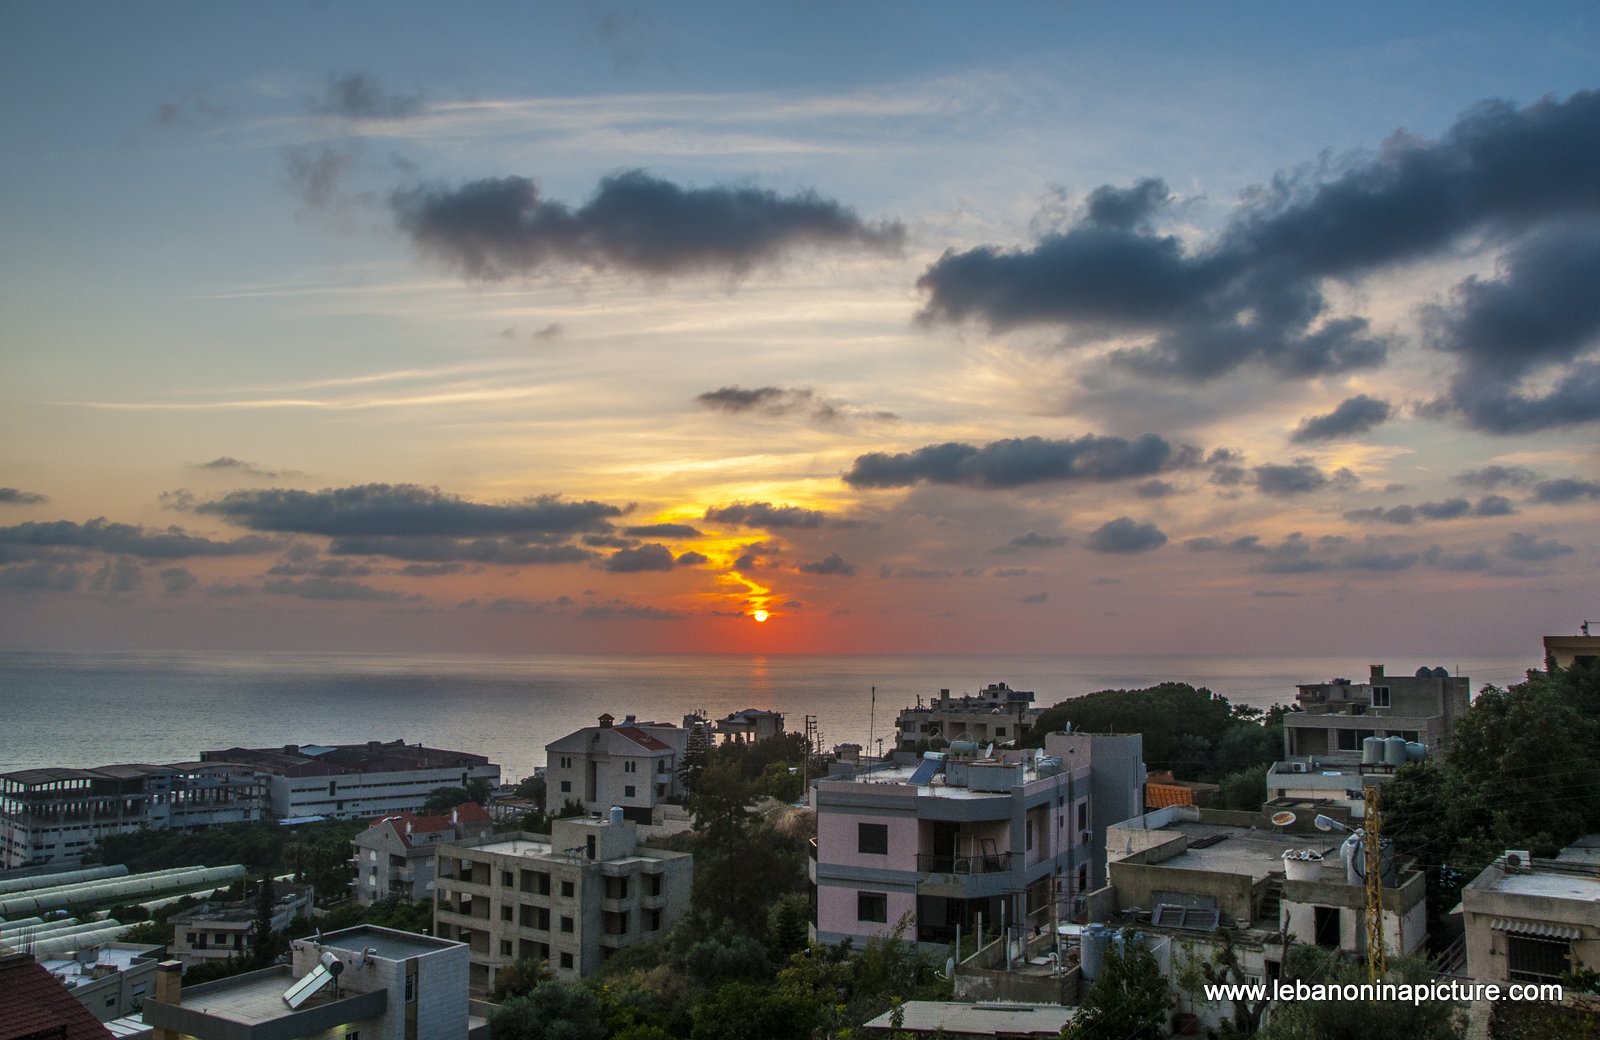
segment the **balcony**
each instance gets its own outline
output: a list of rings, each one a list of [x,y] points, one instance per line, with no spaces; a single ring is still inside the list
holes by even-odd
[[[1009,872],[1012,868],[1012,853],[1008,851],[991,853],[984,855],[948,856],[925,854],[917,854],[917,869],[919,874],[976,874]]]

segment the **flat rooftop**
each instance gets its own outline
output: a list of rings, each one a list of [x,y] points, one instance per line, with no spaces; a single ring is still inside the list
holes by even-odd
[[[460,946],[457,942],[398,930],[368,925],[363,925],[323,935],[321,946],[357,954],[370,949],[376,957],[392,960],[402,960]],[[311,937],[301,942],[315,942],[315,938]]]
[[[999,1002],[970,1003],[937,1001],[908,1001],[902,1006],[903,1014],[902,1030],[930,1033],[940,1030],[958,1036],[1055,1037],[1077,1014],[1077,1008],[1058,1005]],[[891,1013],[886,1013],[864,1024],[864,1029],[888,1031],[892,1028]]]
[[[1536,866],[1533,872],[1506,873],[1491,886],[1491,891],[1516,895],[1594,902],[1600,902],[1600,877],[1593,874],[1540,869]]]
[[[1288,850],[1312,849],[1323,854],[1325,864],[1339,865],[1338,849],[1344,835],[1322,834],[1293,834],[1221,824],[1186,821],[1179,821],[1158,829],[1163,832],[1184,834],[1188,841],[1188,849],[1157,864],[1166,867],[1245,875],[1259,881],[1274,873],[1282,874],[1284,868],[1283,853]]]
[[[484,852],[502,855],[509,855],[533,857],[550,856],[554,850],[551,842],[537,842],[524,839],[511,839],[478,844],[460,846],[476,852]]]

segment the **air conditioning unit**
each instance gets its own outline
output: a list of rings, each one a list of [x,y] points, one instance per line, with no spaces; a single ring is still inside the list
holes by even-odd
[[[1503,855],[1504,864],[1507,872],[1522,872],[1532,869],[1531,853],[1527,850],[1507,850]]]
[[[1290,762],[1290,773],[1304,774],[1309,772],[1310,768],[1306,762]]]

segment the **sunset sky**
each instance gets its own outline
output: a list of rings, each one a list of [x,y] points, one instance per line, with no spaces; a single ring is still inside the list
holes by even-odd
[[[1402,653],[1415,650],[1515,652],[1600,615],[1600,50],[1600,10],[1586,2],[1526,4],[877,3],[873,4],[7,3],[0,16],[0,646],[562,652]]]

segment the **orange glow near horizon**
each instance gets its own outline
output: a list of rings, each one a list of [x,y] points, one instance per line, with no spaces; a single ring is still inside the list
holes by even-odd
[[[766,610],[758,609],[752,612],[750,616],[758,623],[765,623],[769,618],[769,614]]]

